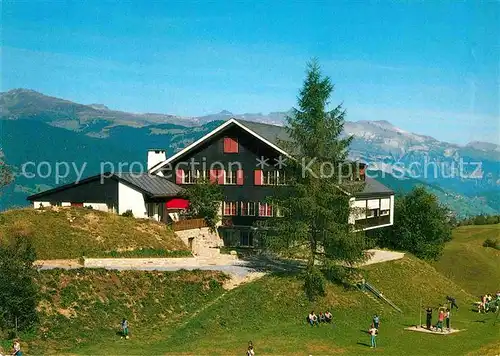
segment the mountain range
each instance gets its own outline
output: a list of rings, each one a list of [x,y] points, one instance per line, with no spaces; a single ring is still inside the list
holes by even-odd
[[[208,132],[224,120],[234,117],[247,120],[283,126],[290,111],[274,112],[268,114],[256,113],[235,114],[225,110],[219,113],[198,117],[188,117],[169,114],[145,113],[130,113],[111,109],[102,104],[81,104],[49,96],[29,89],[16,89],[0,94],[1,156],[17,173],[15,182],[8,187],[0,198],[1,208],[26,204],[25,197],[29,194],[57,185],[53,178],[27,178],[19,174],[24,161],[47,162],[53,166],[58,162],[66,161],[81,165],[86,162],[85,176],[99,172],[99,162],[144,162],[148,148],[165,148],[171,154]],[[461,216],[479,214],[498,214],[500,210],[500,146],[494,143],[482,142],[472,142],[464,146],[440,141],[428,136],[408,132],[383,120],[345,122],[344,134],[354,136],[350,149],[350,157],[369,163],[372,171],[377,171],[381,180],[397,191],[407,191],[417,184],[424,184]],[[68,183],[77,177],[72,172],[58,183]]]

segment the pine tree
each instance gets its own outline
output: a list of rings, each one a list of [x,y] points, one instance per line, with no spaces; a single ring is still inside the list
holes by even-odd
[[[324,293],[324,280],[321,272],[318,268],[331,271],[344,272],[339,265],[352,264],[363,259],[365,244],[364,234],[354,232],[353,226],[349,222],[351,211],[349,194],[362,187],[359,183],[347,182],[346,170],[352,167],[347,161],[348,148],[352,138],[342,136],[345,115],[345,111],[340,104],[332,110],[327,110],[333,86],[329,78],[322,75],[317,61],[312,61],[308,66],[307,75],[298,98],[298,106],[287,119],[287,127],[291,141],[281,143],[287,152],[291,152],[292,158],[286,160],[285,175],[288,184],[279,190],[270,200],[285,216],[274,218],[266,223],[268,230],[265,240],[268,248],[281,253],[295,256],[300,255],[307,260],[307,265],[305,285],[307,294],[313,299],[315,295]]]

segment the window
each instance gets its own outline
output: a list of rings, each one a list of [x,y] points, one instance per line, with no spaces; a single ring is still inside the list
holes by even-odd
[[[368,209],[366,215],[367,218],[370,218],[379,216],[379,209]]]
[[[224,202],[223,211],[223,215],[230,216],[235,216],[236,214],[237,209],[236,208],[236,202]]]
[[[255,216],[255,202],[241,202],[241,215],[244,216]]]
[[[182,183],[185,184],[195,184],[200,177],[200,171],[198,170],[186,170],[183,175],[183,179]]]
[[[272,217],[273,215],[273,210],[271,205],[267,203],[259,203],[259,216],[268,217]]]
[[[275,171],[271,171],[263,172],[263,184],[266,185],[284,185],[285,183],[285,174],[283,171],[273,170]]]
[[[225,171],[225,177],[224,184],[235,185],[237,182],[237,171]]]
[[[381,210],[380,213],[381,216],[385,216],[390,214],[390,210]]]
[[[236,138],[225,137],[224,140],[224,153],[238,153],[238,142]]]

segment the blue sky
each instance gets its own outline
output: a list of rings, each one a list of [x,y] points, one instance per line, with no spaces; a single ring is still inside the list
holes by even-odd
[[[330,76],[336,87],[331,103],[344,102],[350,120],[387,120],[405,130],[433,136],[441,140],[464,143],[474,140],[500,142],[500,2],[416,1],[375,2],[361,1],[274,1],[270,2],[216,1],[114,1],[24,1],[2,0],[2,91],[22,87],[83,103],[102,103],[114,109],[136,112],[158,112],[189,116],[208,114],[226,109],[235,113],[282,111],[294,106],[308,59],[317,57],[326,75]]]

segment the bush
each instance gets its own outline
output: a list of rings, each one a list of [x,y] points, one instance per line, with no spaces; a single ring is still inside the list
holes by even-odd
[[[483,247],[490,247],[495,249],[500,250],[500,242],[498,239],[494,239],[488,238],[483,243]]]
[[[38,320],[36,307],[39,299],[39,293],[35,278],[38,272],[34,264],[36,258],[35,251],[30,238],[25,236],[16,236],[0,242],[0,328],[5,331],[14,332],[28,330],[34,326]]]
[[[132,210],[128,209],[130,210],[126,210],[122,215],[122,216],[127,217],[134,217]]]
[[[305,281],[304,286],[305,292],[309,300],[314,300],[317,296],[326,296],[325,283],[325,279],[323,274],[317,267],[313,266],[307,268],[305,277]]]

